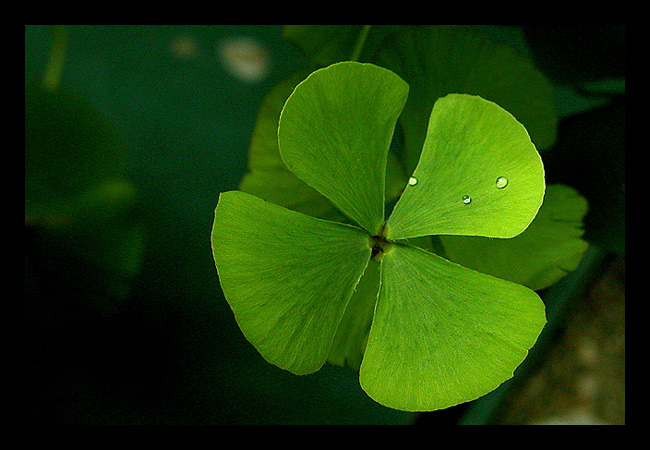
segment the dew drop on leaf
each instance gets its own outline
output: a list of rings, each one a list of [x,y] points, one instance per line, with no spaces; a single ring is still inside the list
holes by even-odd
[[[413,177],[410,177],[408,181],[408,185],[413,186],[417,184],[418,182],[417,178]]]
[[[462,197],[462,202],[465,204],[469,204],[471,203],[471,199],[470,196],[466,195]]]
[[[496,186],[498,189],[502,189],[506,187],[507,186],[509,181],[506,177],[501,176],[497,178],[496,182]]]

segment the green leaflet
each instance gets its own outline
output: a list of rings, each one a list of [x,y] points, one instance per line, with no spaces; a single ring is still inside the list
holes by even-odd
[[[543,201],[544,189],[544,172],[542,162],[524,127],[507,112],[495,104],[479,97],[461,94],[451,94],[437,101],[431,114],[427,136],[419,163],[413,174],[414,184],[409,183],[387,223],[387,238],[400,239],[428,235],[462,235],[509,238],[521,233],[530,224]]]
[[[266,360],[296,374],[306,374],[318,370],[326,360],[338,325],[354,289],[362,275],[370,257],[369,237],[366,233],[355,227],[314,218],[286,209],[239,191],[221,193],[215,213],[212,236],[212,248],[223,292],[243,333]]]
[[[240,184],[239,189],[284,207],[316,217],[343,222],[346,218],[328,199],[289,171],[282,160],[278,145],[278,123],[283,106],[297,84],[307,78],[308,72],[302,70],[293,74],[273,88],[264,99],[259,110],[249,150],[249,158],[248,162],[249,172],[245,174]],[[406,183],[406,179],[401,164],[392,152],[388,152],[386,172],[386,201],[393,201],[400,195]]]
[[[408,85],[391,71],[368,64],[343,62],[318,70],[297,86],[287,101],[281,114],[278,131],[278,142],[282,158],[289,170],[325,196],[345,214],[372,234],[379,234],[384,218],[386,160],[395,125],[408,93]]]
[[[464,268],[418,248],[395,243],[383,257],[381,264],[381,288],[366,350],[360,370],[360,383],[368,395],[383,405],[402,410],[413,411],[435,410],[472,400],[489,392],[511,377],[515,368],[521,363],[536,340],[545,323],[544,305],[539,297],[527,288]]]

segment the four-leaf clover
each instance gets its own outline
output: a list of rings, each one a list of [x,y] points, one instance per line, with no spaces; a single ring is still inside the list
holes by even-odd
[[[450,94],[435,102],[419,163],[388,219],[384,220],[386,161],[395,125],[408,96],[408,85],[392,71],[370,64],[343,62],[315,71],[296,87],[283,108],[278,129],[278,141],[283,162],[299,178],[328,198],[353,224],[333,222],[304,215],[239,191],[222,192],[216,209],[212,235],[212,247],[222,289],[244,335],[267,361],[298,375],[318,371],[332,353],[348,345],[348,339],[364,347],[359,376],[361,386],[370,397],[385,406],[408,411],[424,411],[444,408],[482,396],[512,376],[514,369],[523,361],[545,324],[544,305],[535,292],[523,286],[470,270],[413,245],[409,239],[431,235],[456,235],[511,238],[526,230],[542,203],[545,189],[543,164],[524,127],[502,108],[477,96]],[[373,304],[355,305],[353,293],[373,283],[378,293]]]

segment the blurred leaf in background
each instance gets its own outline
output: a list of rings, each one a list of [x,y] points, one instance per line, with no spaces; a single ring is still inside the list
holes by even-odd
[[[29,420],[50,422],[69,421],[71,403],[83,410],[84,394],[93,390],[81,367],[108,374],[111,361],[101,358],[95,337],[127,305],[133,281],[140,271],[144,248],[144,227],[141,221],[138,196],[134,185],[126,176],[128,161],[126,149],[116,129],[87,97],[61,83],[67,48],[67,26],[52,26],[52,42],[44,77],[39,80],[40,73],[25,76],[25,287],[27,416]],[[55,409],[58,415],[49,415]]]
[[[137,222],[135,212],[137,201],[135,187],[124,177],[127,163],[125,150],[115,130],[87,99],[71,90],[58,87],[54,89],[27,79],[25,85],[25,223],[36,241],[44,240],[55,246],[49,250],[41,246],[32,247],[32,257],[39,259],[41,251],[58,253],[79,259],[95,269],[97,276],[102,279],[115,298],[125,297],[128,292],[128,282],[137,274],[142,254],[144,238],[142,225]],[[96,301],[96,296],[88,296],[88,302]],[[110,309],[109,305],[96,305]]]
[[[537,65],[548,76],[559,83],[579,85],[585,82],[625,77],[625,25],[607,24],[590,24],[584,25],[578,24],[569,26],[543,25],[522,25],[523,33]]]
[[[589,200],[589,211],[585,218],[585,239],[607,251],[621,254],[625,253],[625,94],[626,28],[624,24],[589,24],[566,26],[538,25],[522,25],[521,29],[533,60],[554,84],[558,108],[563,119],[560,124],[558,141],[551,151],[543,155],[550,182],[570,184]]]

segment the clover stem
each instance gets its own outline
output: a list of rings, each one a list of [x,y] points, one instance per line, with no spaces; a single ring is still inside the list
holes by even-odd
[[[350,57],[350,61],[358,61],[359,58],[364,46],[369,32],[372,25],[363,25],[358,37],[354,48],[352,52]]]

